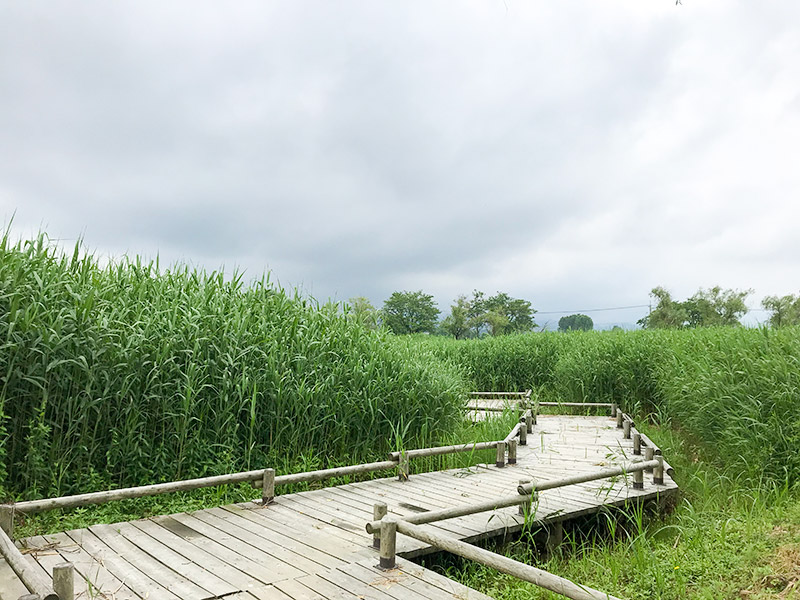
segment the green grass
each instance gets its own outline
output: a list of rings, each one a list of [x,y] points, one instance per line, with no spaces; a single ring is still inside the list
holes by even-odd
[[[14,244],[5,233],[0,248],[0,496],[24,499],[164,481],[278,465],[291,468],[308,460],[320,465],[360,461],[386,453],[399,435],[410,447],[434,445],[457,428],[467,383],[456,367],[436,359],[431,352],[388,344],[387,334],[371,331],[345,318],[337,305],[319,305],[271,285],[266,278],[246,286],[239,274],[207,273],[181,265],[162,270],[157,263],[128,259],[104,266],[77,246],[72,254],[64,254],[44,237]]]
[[[424,337],[397,341],[398,346],[425,348],[464,367],[476,388],[515,390],[533,388],[541,400],[617,402],[638,417],[670,423],[704,447],[704,451],[731,470],[736,477],[745,476],[756,484],[760,481],[787,482],[800,478],[800,411],[800,328],[770,329],[710,328],[705,329],[662,331],[546,333],[463,341]]]
[[[651,428],[648,432],[662,447],[676,470],[676,479],[682,490],[682,496],[670,514],[658,514],[634,506],[618,511],[610,511],[565,528],[565,544],[556,552],[548,556],[536,531],[530,531],[511,544],[492,546],[494,550],[577,582],[629,600],[642,599],[673,600],[689,598],[708,600],[726,598],[795,598],[779,594],[800,580],[800,502],[797,493],[784,486],[766,485],[755,487],[732,479],[713,465],[698,459],[697,449],[669,429]],[[446,555],[425,559],[428,566],[500,600],[555,599],[560,597],[482,566]]]
[[[532,334],[466,341],[429,337],[398,337],[365,329],[347,318],[336,305],[321,305],[272,285],[267,278],[246,285],[240,274],[208,273],[180,265],[165,269],[134,257],[103,265],[79,246],[66,255],[44,237],[13,244],[7,231],[0,243],[0,491],[2,499],[24,499],[90,491],[272,466],[283,473],[383,459],[389,450],[503,438],[513,424],[513,416],[476,427],[465,426],[460,411],[468,390],[534,390],[540,400],[619,402],[663,448],[684,494],[673,512],[663,517],[634,510],[609,513],[571,529],[561,553],[545,557],[536,548],[534,531],[503,550],[520,559],[625,598],[790,598],[792,582],[800,581],[800,500],[794,485],[800,478],[800,328],[558,333]],[[39,515],[18,523],[20,536],[253,499],[258,493],[248,486],[230,486]],[[548,598],[547,594],[477,566],[441,557],[436,566],[499,598]],[[493,461],[493,451],[415,461],[417,471]]]

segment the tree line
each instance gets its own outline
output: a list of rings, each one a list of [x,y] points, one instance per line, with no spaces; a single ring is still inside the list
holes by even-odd
[[[532,331],[536,326],[533,317],[535,311],[528,300],[514,298],[502,291],[488,297],[483,291],[474,290],[471,296],[460,295],[450,308],[450,314],[440,322],[441,313],[432,295],[420,291],[396,291],[385,301],[382,309],[378,310],[364,297],[351,298],[348,304],[348,316],[370,328],[385,327],[398,335],[420,333],[447,335],[460,339],[480,337],[487,335],[493,336]]]
[[[502,291],[490,296],[479,290],[474,290],[470,296],[460,295],[450,307],[450,312],[443,320],[439,319],[441,313],[432,295],[420,291],[395,291],[384,303],[382,309],[378,310],[364,297],[351,298],[347,308],[349,317],[370,328],[386,327],[397,335],[424,333],[445,335],[460,339],[505,335],[533,331],[537,326],[534,320],[535,311],[530,301],[513,297]],[[592,329],[593,325],[591,318],[585,315],[571,315],[560,320],[559,329],[563,331]]]
[[[745,302],[747,297],[752,294],[753,290],[743,290],[723,289],[717,286],[707,289],[700,288],[696,293],[683,301],[676,301],[666,289],[661,286],[651,289],[650,296],[657,304],[649,314],[636,322],[643,327],[653,329],[676,328],[689,328],[713,326],[741,326],[741,319],[749,310]],[[762,306],[769,314],[768,324],[774,328],[800,324],[800,295],[790,295],[781,296],[767,296],[762,301]]]
[[[451,306],[449,314],[443,319],[433,296],[419,291],[396,291],[385,301],[382,308],[377,310],[366,297],[351,298],[345,308],[348,317],[373,330],[383,326],[397,335],[424,333],[449,336],[462,339],[530,332],[538,327],[534,320],[536,311],[528,300],[514,298],[502,291],[491,296],[474,289],[471,295],[459,295]],[[706,289],[701,288],[693,295],[682,301],[675,300],[665,288],[659,286],[651,290],[650,295],[655,303],[649,314],[636,322],[642,327],[651,329],[704,327],[709,326],[741,326],[741,319],[748,311],[746,300],[753,290],[740,291],[716,286]],[[762,306],[769,314],[768,322],[773,328],[800,324],[800,295],[766,296],[762,301]],[[558,328],[561,332],[593,330],[593,320],[585,314],[571,314],[560,318]]]

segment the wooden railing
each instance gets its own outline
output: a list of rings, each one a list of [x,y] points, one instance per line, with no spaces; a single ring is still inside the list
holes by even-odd
[[[70,563],[56,566],[54,570],[54,579],[52,583],[30,564],[26,560],[4,529],[0,528],[0,553],[30,594],[21,597],[20,600],[74,600],[73,585],[68,585],[74,577],[74,566]],[[60,588],[59,592],[55,591],[56,586]]]
[[[504,440],[398,451],[389,453],[388,460],[278,476],[272,468],[261,469],[223,475],[0,505],[0,552],[30,593],[24,600],[72,600],[74,596],[74,567],[70,562],[54,567],[52,584],[28,563],[13,541],[15,513],[30,514],[56,509],[64,509],[202,488],[247,482],[262,490],[262,504],[273,502],[276,486],[321,480],[396,468],[400,480],[409,479],[411,459],[491,449],[496,448],[495,467],[502,467],[516,462],[517,445],[527,445],[527,437],[536,422],[537,409],[530,406],[531,390],[524,392],[474,392],[473,396],[504,395],[522,398],[519,407],[522,413],[518,422]],[[663,484],[664,471],[672,475],[672,470],[661,456],[661,451],[643,434],[635,432],[633,436],[634,455],[644,454],[645,459],[590,474],[543,482],[521,482],[516,496],[501,498],[477,504],[421,513],[400,519],[389,516],[385,504],[379,503],[374,506],[374,520],[367,524],[367,531],[374,534],[374,545],[381,548],[381,564],[394,564],[394,536],[397,531],[435,546],[511,574],[571,598],[593,600],[613,597],[578,585],[559,577],[454,539],[437,535],[420,528],[420,524],[513,506],[529,507],[539,491],[626,474],[633,474],[633,489],[642,489],[644,470],[652,471],[655,485]],[[625,439],[630,439],[634,421],[614,404],[577,403],[561,404],[566,405],[609,406]]]
[[[661,452],[645,434],[633,432],[633,454],[639,456],[644,449],[644,456],[619,466],[547,481],[520,481],[516,494],[477,503],[410,515],[400,518],[389,514],[385,503],[375,503],[373,511],[373,521],[366,523],[366,532],[373,535],[373,546],[380,551],[379,566],[384,569],[394,569],[396,560],[396,534],[401,533],[439,549],[474,561],[574,600],[620,600],[614,596],[573,582],[567,579],[451,537],[440,534],[420,525],[519,505],[520,515],[530,514],[533,503],[537,501],[539,492],[619,476],[632,476],[633,490],[644,489],[644,472],[652,472],[653,485],[664,486],[664,473],[673,471],[662,457]],[[610,408],[625,439],[630,439],[634,421],[614,404],[603,404]],[[505,440],[518,435],[522,444],[528,430],[523,417]],[[572,406],[585,404],[571,402]],[[597,407],[601,404],[587,403]]]
[[[500,412],[505,412],[513,407],[517,407],[522,411],[531,408],[531,400],[532,390],[529,389],[523,392],[487,391],[482,391],[470,392],[469,399],[477,404],[469,403],[467,407],[467,411]],[[502,406],[497,406],[485,404],[478,404],[479,400],[499,400],[506,401],[506,405]],[[534,414],[538,411],[534,410]]]

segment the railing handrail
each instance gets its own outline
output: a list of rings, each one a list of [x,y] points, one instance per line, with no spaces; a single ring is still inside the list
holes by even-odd
[[[499,441],[478,442],[454,445],[409,450],[405,451],[393,451],[388,454],[389,460],[395,460],[399,461],[403,454],[410,459],[457,453],[477,451],[498,447],[496,446],[505,440],[497,440]]]
[[[407,522],[415,524],[423,524],[485,512],[498,509],[527,504],[532,501],[534,491],[538,492],[607,478],[620,475],[631,474],[653,468],[658,468],[662,463],[662,459],[655,459],[651,461],[635,461],[623,464],[618,467],[570,477],[539,482],[519,485],[517,495],[498,498],[478,503],[463,505],[432,511],[425,512],[403,517]],[[366,527],[367,533],[373,533],[380,528],[380,520],[375,520],[367,523]]]
[[[44,578],[32,565],[28,563],[20,551],[2,528],[0,528],[0,554],[10,566],[19,579],[30,593],[39,596],[40,600],[59,600],[59,596],[54,591],[51,583]]]
[[[155,484],[35,500],[24,501],[6,505],[13,506],[15,512],[31,514],[57,509],[75,508],[82,506],[106,503],[119,500],[137,498],[223,485],[252,482],[254,487],[261,487],[266,469],[258,469],[249,471]],[[274,486],[316,481],[347,475],[392,469],[397,467],[404,451],[397,451],[389,454],[388,460],[277,476],[274,477]],[[409,450],[404,452],[408,459],[495,448],[505,440]]]
[[[620,600],[615,597],[586,586],[577,584],[570,580],[537,568],[448,536],[444,536],[408,522],[406,519],[393,520],[394,529],[398,532],[438,548],[479,563],[574,600]],[[383,564],[384,557],[382,552],[381,560]]]
[[[530,395],[530,390],[527,390],[523,392],[488,391],[477,391],[469,392],[470,396],[478,397],[493,396],[522,397],[526,397]]]
[[[583,407],[597,407],[610,408],[614,406],[614,403],[577,402],[565,402],[542,401],[538,402],[538,406],[560,406]]]

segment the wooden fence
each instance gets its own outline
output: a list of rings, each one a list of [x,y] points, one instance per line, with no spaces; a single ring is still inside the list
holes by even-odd
[[[262,503],[267,504],[273,501],[277,486],[394,469],[402,480],[409,479],[411,459],[483,450],[496,448],[496,467],[516,462],[517,445],[527,445],[527,437],[536,422],[537,406],[531,406],[531,389],[524,392],[472,392],[473,397],[502,396],[519,399],[520,419],[504,440],[391,452],[385,461],[276,476],[274,469],[269,468],[216,476],[0,505],[0,554],[8,563],[30,593],[19,600],[74,600],[74,566],[69,562],[54,567],[52,584],[28,563],[13,541],[15,514],[30,514],[56,509],[64,509],[215,486],[248,482],[262,490]],[[641,455],[644,448],[644,458],[612,469],[605,469],[590,474],[543,482],[520,482],[517,495],[486,501],[481,503],[416,514],[402,519],[397,519],[387,514],[385,503],[377,503],[374,508],[374,520],[367,524],[367,532],[374,534],[373,545],[381,551],[381,565],[387,568],[394,565],[395,538],[397,531],[433,546],[476,561],[573,599],[583,600],[616,599],[609,595],[575,584],[571,581],[454,539],[429,532],[421,524],[518,505],[522,513],[529,509],[539,491],[621,475],[633,474],[633,489],[642,489],[644,471],[652,472],[654,484],[662,484],[665,470],[671,475],[672,469],[664,462],[659,449],[645,436],[637,432],[633,436],[634,454]],[[626,439],[630,439],[633,420],[615,405],[569,402],[570,406],[611,406],[611,412]]]
[[[613,468],[602,469],[595,472],[546,481],[521,481],[517,489],[517,494],[478,503],[422,513],[400,518],[387,514],[386,503],[376,503],[373,512],[374,520],[366,524],[366,531],[373,535],[373,544],[380,552],[380,567],[384,569],[394,569],[396,558],[396,534],[400,533],[428,544],[436,548],[474,561],[574,600],[620,600],[614,596],[573,582],[567,579],[451,537],[442,535],[420,525],[514,506],[520,506],[520,514],[530,514],[531,506],[537,499],[538,492],[612,477],[625,476],[632,475],[633,489],[644,489],[644,472],[652,472],[654,485],[663,485],[665,469],[672,470],[664,461],[660,451],[645,435],[637,432],[633,435],[634,455],[641,455],[644,446],[644,457]],[[618,409],[617,404],[611,404],[612,417],[616,417],[618,426],[623,429],[625,439],[631,439],[632,418]],[[521,443],[527,429],[521,421],[509,435],[518,434]],[[572,407],[585,403],[571,403]]]

